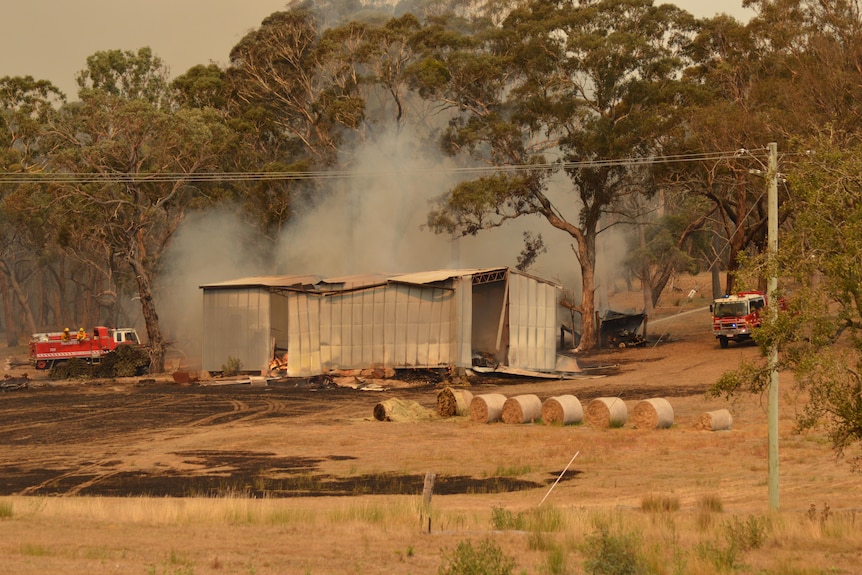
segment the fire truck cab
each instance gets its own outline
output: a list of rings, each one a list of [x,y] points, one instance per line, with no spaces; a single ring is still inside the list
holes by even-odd
[[[719,342],[721,348],[727,348],[730,341],[742,342],[750,339],[754,330],[762,325],[761,315],[767,304],[765,293],[753,291],[750,292],[739,292],[733,295],[727,295],[721,298],[715,299],[710,307],[712,312],[713,320],[713,334]]]

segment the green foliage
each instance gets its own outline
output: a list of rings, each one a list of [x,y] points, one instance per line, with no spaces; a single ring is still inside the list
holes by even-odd
[[[734,517],[724,525],[725,537],[729,545],[744,552],[760,548],[765,542],[770,530],[770,526],[767,518],[752,515],[744,520]]]
[[[235,376],[241,371],[242,367],[242,363],[240,359],[230,356],[222,366],[222,374],[226,376]]]
[[[115,350],[105,355],[101,360],[94,370],[94,376],[107,378],[114,377],[127,377],[145,374],[150,364],[150,358],[146,349],[138,345],[126,344],[118,346]]]
[[[717,542],[710,541],[702,542],[696,546],[696,553],[700,558],[709,562],[720,572],[729,572],[738,567],[740,557],[743,553],[759,548],[765,543],[770,527],[767,519],[754,516],[750,516],[744,520],[734,518],[723,525],[722,529],[725,545],[721,545]]]
[[[613,526],[608,522],[600,521],[596,527],[596,531],[588,536],[583,546],[582,552],[585,557],[584,568],[589,575],[645,575],[647,571],[647,564],[641,550],[642,542],[639,534],[633,531],[626,530],[621,526]]]
[[[4,501],[0,503],[0,519],[8,519],[14,516],[13,510],[13,506],[11,502]]]
[[[56,363],[51,369],[49,373],[49,377],[56,380],[63,379],[68,379],[86,377],[92,375],[93,367],[85,361],[77,358],[74,358],[67,361]]]
[[[741,271],[751,278],[780,275],[786,307],[774,316],[768,313],[764,325],[753,335],[764,356],[760,360],[743,362],[739,368],[724,374],[711,390],[712,394],[731,395],[741,391],[760,393],[767,389],[771,370],[765,358],[774,345],[779,349],[779,370],[793,371],[793,382],[800,394],[808,398],[797,418],[797,431],[807,430],[823,425],[838,454],[862,439],[862,289],[862,177],[862,140],[831,132],[810,143],[811,153],[803,156],[787,171],[794,198],[782,208],[793,212],[793,225],[783,229],[778,257],[773,260],[761,255],[743,260]]]
[[[494,506],[492,509],[491,523],[494,530],[523,530],[527,524],[523,513],[515,513],[503,507]]]
[[[475,548],[470,540],[462,540],[451,555],[443,553],[443,563],[438,571],[438,575],[511,575],[515,567],[515,560],[504,553],[497,543],[490,539],[483,539]]]

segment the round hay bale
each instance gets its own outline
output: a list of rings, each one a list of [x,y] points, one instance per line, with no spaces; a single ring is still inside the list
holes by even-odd
[[[419,421],[426,420],[432,418],[432,412],[415,401],[392,398],[378,403],[374,406],[373,413],[374,418],[379,421],[391,421],[396,422]]]
[[[470,405],[474,396],[469,390],[463,389],[457,389],[450,387],[446,387],[437,393],[437,411],[439,415],[443,417],[464,416],[468,415],[470,411]]]
[[[711,431],[728,430],[732,429],[733,419],[732,414],[726,409],[722,409],[705,413],[699,417],[695,425],[696,429]]]
[[[674,421],[674,410],[670,403],[664,398],[651,398],[639,402],[635,407],[633,411],[633,423],[636,428],[641,429],[652,429],[667,428],[671,427]]]
[[[517,424],[530,423],[540,419],[542,412],[542,403],[538,396],[531,394],[512,396],[505,401],[502,409],[501,418],[504,423],[511,424]]]
[[[622,399],[613,397],[603,397],[594,399],[588,404],[585,416],[585,420],[590,426],[598,428],[621,427],[626,423],[628,413],[625,403]]]
[[[580,423],[583,419],[583,408],[581,403],[575,395],[562,395],[548,398],[542,405],[542,419],[545,424],[558,424],[567,425]]]
[[[499,421],[502,414],[503,406],[506,400],[505,396],[501,394],[492,393],[490,394],[483,394],[474,396],[470,404],[470,414],[471,420],[480,423],[490,423]]]

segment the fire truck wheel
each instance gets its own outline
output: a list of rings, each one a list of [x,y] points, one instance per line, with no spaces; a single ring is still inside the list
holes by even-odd
[[[39,369],[46,369],[47,367],[47,361],[43,360],[40,360],[36,362],[36,368]]]
[[[720,346],[723,350],[724,349],[728,348],[729,344],[729,341],[727,337],[720,336],[719,339]]]

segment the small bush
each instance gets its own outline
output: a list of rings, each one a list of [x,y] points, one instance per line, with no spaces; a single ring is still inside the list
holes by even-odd
[[[745,521],[735,518],[725,525],[725,535],[729,545],[734,547],[742,551],[748,551],[760,548],[766,540],[769,529],[768,520],[764,517],[749,516]]]
[[[595,533],[587,537],[583,549],[583,553],[586,558],[584,565],[585,571],[591,575],[643,575],[647,573],[646,562],[640,550],[642,545],[639,535],[632,531],[626,531],[621,528],[612,532],[611,527],[606,524],[599,524]]]
[[[94,371],[94,375],[98,377],[108,378],[119,377],[129,377],[138,375],[142,375],[148,371],[150,364],[150,358],[148,353],[145,348],[136,345],[126,344],[118,346],[115,350],[105,355]]]
[[[77,358],[73,358],[56,364],[51,369],[49,374],[50,378],[55,380],[64,379],[68,379],[86,377],[92,374],[92,366],[85,361]]]
[[[516,566],[513,558],[504,554],[501,548],[493,541],[489,539],[484,539],[475,548],[469,540],[461,541],[451,556],[444,555],[444,562],[438,571],[439,575],[510,575]]]
[[[505,507],[492,507],[491,523],[495,530],[524,530],[526,523],[523,513],[516,514],[511,511],[504,508]]]
[[[241,371],[242,367],[242,363],[240,359],[230,356],[229,356],[226,362],[222,367],[222,371],[223,375],[228,377],[235,376]]]
[[[13,508],[11,502],[0,502],[0,519],[8,519],[13,517]]]
[[[701,559],[711,564],[715,569],[719,573],[732,571],[736,566],[739,553],[739,550],[732,545],[723,548],[711,542],[702,542],[695,549],[697,556]]]

